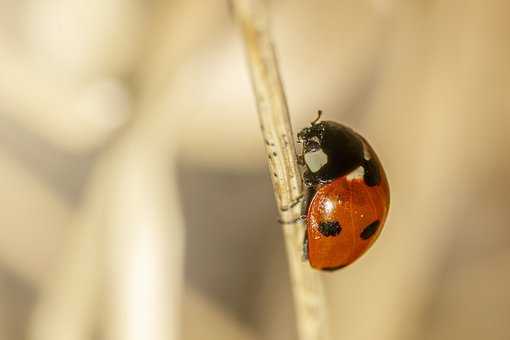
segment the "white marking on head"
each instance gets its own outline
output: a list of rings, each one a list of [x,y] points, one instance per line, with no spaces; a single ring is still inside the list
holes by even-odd
[[[320,170],[328,161],[328,156],[321,150],[323,149],[318,149],[318,150],[306,153],[305,152],[304,159],[306,164],[310,171],[315,173],[316,172]]]
[[[348,180],[361,179],[364,177],[364,168],[361,166],[358,167],[346,176],[347,181]]]
[[[371,159],[371,155],[366,145],[363,144],[364,159],[366,160],[370,160]]]

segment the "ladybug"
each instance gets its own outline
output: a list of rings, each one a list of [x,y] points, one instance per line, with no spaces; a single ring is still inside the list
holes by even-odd
[[[366,252],[379,236],[387,216],[389,207],[389,187],[384,170],[374,150],[362,136],[345,126],[332,121],[320,121],[321,111],[318,118],[298,133],[298,143],[302,144],[302,150],[298,158],[303,168],[303,178],[306,189],[302,214],[306,224],[306,230],[303,247],[305,257],[313,268],[324,270],[334,270],[342,268],[353,262]]]

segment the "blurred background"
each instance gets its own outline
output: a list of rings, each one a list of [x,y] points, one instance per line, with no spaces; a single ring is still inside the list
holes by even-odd
[[[113,339],[296,339],[294,316],[283,239],[277,216],[240,35],[232,22],[226,1],[171,0],[0,0],[0,339],[58,340]],[[355,128],[367,138],[383,160],[392,190],[392,205],[387,225],[378,243],[356,264],[336,273],[324,273],[332,339],[367,340],[510,339],[510,211],[509,207],[510,139],[510,26],[508,1],[446,0],[345,0],[305,1],[273,0],[270,4],[273,33],[295,131],[306,125],[321,108],[326,119],[337,120]]]

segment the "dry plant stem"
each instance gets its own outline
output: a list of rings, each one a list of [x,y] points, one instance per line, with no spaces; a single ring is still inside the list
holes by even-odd
[[[275,196],[281,221],[297,221],[301,213],[301,205],[299,201],[302,194],[302,181],[298,166],[293,134],[286,100],[278,69],[277,61],[268,31],[268,22],[265,8],[259,1],[243,0],[231,0],[232,8],[242,31],[251,72],[253,88],[255,93],[261,129],[264,139]],[[309,264],[302,261],[302,245],[304,233],[303,223],[299,222],[284,223],[283,228],[290,268],[291,279],[297,318],[297,326],[300,339],[305,340],[327,339],[326,309],[323,288],[319,273],[310,268]]]

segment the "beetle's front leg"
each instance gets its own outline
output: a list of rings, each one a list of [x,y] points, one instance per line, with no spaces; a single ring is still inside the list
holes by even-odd
[[[303,242],[303,248],[302,260],[304,261],[308,261],[309,257],[308,252],[308,234],[307,230],[305,230]]]

